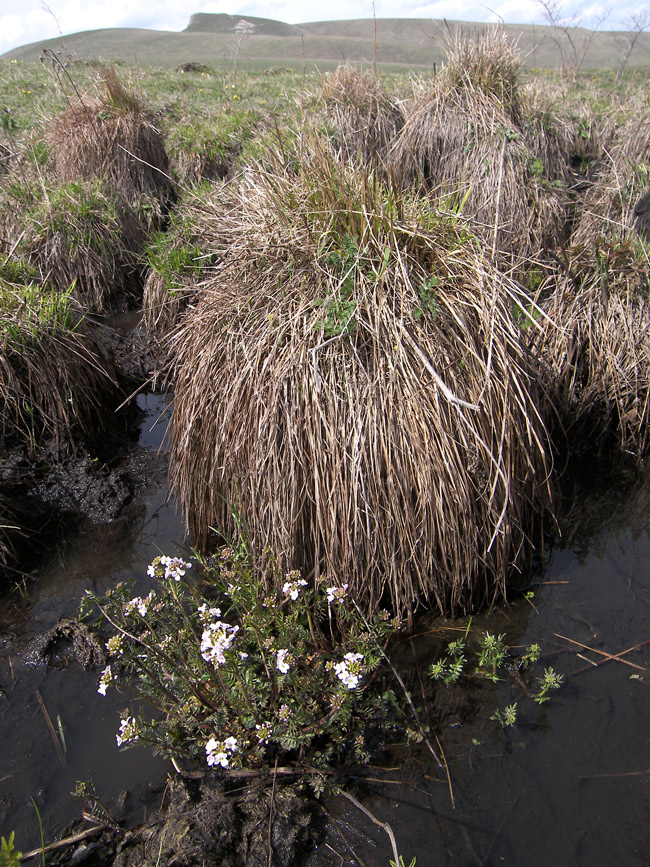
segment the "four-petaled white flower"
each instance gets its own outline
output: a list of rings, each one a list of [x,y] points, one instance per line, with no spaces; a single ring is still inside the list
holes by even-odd
[[[147,572],[150,577],[164,578],[166,579],[171,578],[178,582],[185,573],[186,569],[191,568],[191,563],[185,561],[180,558],[164,555],[155,558],[149,566]]]
[[[125,603],[123,609],[125,616],[132,614],[136,609],[143,618],[147,614],[154,597],[153,593],[150,593],[144,600],[142,597],[138,596]]]
[[[342,662],[334,664],[334,670],[337,676],[348,689],[355,689],[358,685],[361,679],[361,662],[363,659],[363,655],[359,653],[346,653]]]
[[[120,634],[118,634],[113,636],[106,642],[105,646],[108,651],[110,655],[123,654],[124,647],[123,646],[123,636]]]
[[[230,758],[238,749],[237,738],[229,736],[223,742],[211,737],[205,746],[207,764],[211,766],[218,765],[224,768],[228,767]]]
[[[221,617],[221,608],[208,608],[207,604],[205,603],[198,607],[198,613],[201,620],[204,624]]]
[[[202,634],[201,645],[201,654],[203,659],[214,664],[221,664],[225,663],[225,651],[229,649],[237,634],[239,627],[230,625],[222,621],[217,621],[206,625]]]
[[[287,721],[293,713],[286,703],[280,706],[278,713],[278,718],[282,721]]]
[[[268,744],[270,738],[272,734],[272,728],[270,723],[265,723],[261,724],[257,724],[256,727],[258,742],[264,744]]]
[[[286,580],[283,586],[283,594],[295,601],[299,596],[302,587],[307,586],[307,582],[303,579],[298,579],[292,581]],[[294,573],[289,573],[286,577],[292,577]]]

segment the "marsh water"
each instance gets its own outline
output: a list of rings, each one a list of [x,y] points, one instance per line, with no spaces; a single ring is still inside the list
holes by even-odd
[[[578,492],[571,518],[565,521],[564,538],[547,554],[544,572],[531,580],[529,596],[473,619],[472,629],[502,634],[518,648],[537,641],[543,649],[538,671],[549,665],[565,676],[562,688],[542,707],[529,700],[517,679],[424,691],[434,696],[427,712],[440,721],[440,746],[450,771],[440,768],[424,745],[397,748],[368,771],[356,794],[379,820],[390,823],[407,866],[415,856],[419,867],[431,865],[526,865],[650,865],[650,683],[648,675],[650,627],[650,484],[639,479],[630,484],[603,481],[588,495]],[[138,398],[146,416],[134,458],[147,482],[117,522],[85,528],[60,541],[21,604],[5,614],[5,636],[0,663],[0,806],[1,834],[14,830],[22,851],[40,844],[37,805],[48,841],[80,814],[80,803],[70,796],[77,780],[92,780],[99,798],[131,826],[159,804],[167,765],[140,748],[119,752],[115,742],[120,710],[128,700],[113,689],[105,699],[97,694],[97,672],[86,672],[74,663],[45,665],[24,650],[63,616],[73,615],[85,587],[102,590],[119,580],[144,577],[147,564],[157,554],[183,544],[183,528],[174,507],[166,503],[164,468],[156,454],[164,427],[165,398],[149,395]],[[308,864],[387,866],[392,853],[385,833],[346,801],[328,802],[328,832]],[[400,644],[396,659],[412,687],[445,644],[465,628],[467,620],[446,621],[424,614],[417,621],[415,634]],[[517,725],[504,729],[491,717],[495,709],[517,701]],[[42,708],[65,739],[65,752],[59,757]],[[606,658],[630,650],[617,661]]]
[[[419,865],[510,865],[514,867],[596,867],[650,864],[650,642],[650,485],[641,481],[624,492],[601,489],[591,500],[577,499],[573,529],[551,554],[532,598],[516,601],[508,608],[475,618],[472,628],[505,634],[514,646],[540,642],[543,654],[537,668],[551,665],[564,675],[564,683],[547,704],[539,706],[527,699],[518,682],[507,677],[497,687],[483,683],[471,688],[442,688],[436,708],[443,721],[440,739],[449,767],[454,806],[446,774],[421,746],[393,754],[393,770],[376,769],[374,776],[391,782],[366,785],[364,803],[378,819],[390,823],[407,866],[415,856]],[[330,822],[331,863],[387,865],[390,851],[386,834],[347,805]],[[413,640],[404,642],[402,660],[423,672],[440,640],[455,639],[466,620],[448,624],[423,618]],[[518,705],[517,725],[504,729],[489,716],[516,700]],[[615,662],[598,653],[613,655],[638,646]]]
[[[143,482],[119,518],[108,524],[87,524],[59,534],[36,578],[23,584],[24,597],[5,604],[0,665],[0,830],[5,837],[14,829],[18,848],[25,851],[40,845],[39,814],[47,842],[81,814],[81,802],[71,796],[77,781],[92,782],[105,805],[134,824],[142,821],[145,810],[158,806],[155,787],[165,779],[166,765],[143,748],[120,752],[115,741],[120,711],[129,700],[112,689],[105,698],[97,694],[97,671],[87,671],[63,657],[46,664],[38,652],[39,639],[63,617],[75,617],[85,589],[101,592],[121,580],[146,580],[146,565],[162,550],[175,550],[183,541],[183,526],[174,506],[167,502],[165,459],[158,453],[166,430],[168,397],[145,393],[136,398],[143,414],[139,440],[129,457],[131,471],[138,474]],[[64,750],[59,757],[45,711]]]

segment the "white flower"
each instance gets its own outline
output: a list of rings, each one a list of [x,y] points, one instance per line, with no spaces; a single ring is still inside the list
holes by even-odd
[[[257,735],[259,743],[268,744],[270,738],[272,734],[272,728],[270,723],[265,723],[261,724],[257,724],[256,727]]]
[[[218,765],[224,768],[228,767],[230,758],[233,753],[237,752],[238,746],[237,739],[231,736],[227,738],[222,742],[211,737],[205,746],[207,764],[211,766]]]
[[[198,613],[201,620],[205,625],[211,621],[209,620],[215,620],[221,617],[221,613],[222,613],[220,608],[208,608],[207,604],[205,603],[198,607]]]
[[[139,734],[135,717],[127,716],[121,720],[119,733],[116,736],[117,745],[120,746],[124,743],[135,742],[139,740]]]
[[[281,721],[285,721],[289,719],[292,714],[291,709],[284,703],[279,709],[278,716]]]
[[[180,581],[180,578],[185,575],[185,570],[191,567],[191,563],[183,561],[181,558],[164,555],[155,558],[149,566],[147,572],[150,577],[165,578],[172,578],[176,581]]]
[[[329,605],[336,601],[342,604],[344,599],[347,595],[349,585],[346,583],[339,587],[332,587],[326,588],[327,601]]]
[[[180,581],[181,577],[185,575],[185,570],[192,567],[190,562],[185,562],[180,558],[176,557],[172,558],[168,556],[162,556],[160,559],[160,564],[165,567],[164,576],[166,578],[173,578],[176,582]]]
[[[142,597],[135,597],[124,605],[123,610],[124,614],[127,616],[134,612],[136,609],[142,617],[146,616],[154,597],[154,593],[150,593],[144,600]]]
[[[207,625],[202,634],[201,647],[201,654],[203,659],[214,664],[221,664],[225,663],[225,651],[229,649],[239,630],[239,626],[233,626],[221,621],[217,621]]]
[[[361,679],[361,668],[360,664],[363,659],[363,655],[359,653],[347,653],[344,657],[344,661],[334,664],[334,670],[337,676],[348,689],[355,689],[358,685]]]
[[[281,649],[277,651],[276,662],[276,667],[282,674],[286,674],[289,670],[292,659],[288,649]]]
[[[295,601],[299,596],[302,587],[307,586],[307,582],[303,579],[297,579],[299,580],[286,581],[283,586],[283,594]],[[291,577],[296,573],[290,573],[287,578]]]
[[[110,665],[102,671],[100,676],[98,688],[97,692],[101,695],[105,697],[108,685],[113,681],[114,677]]]
[[[118,634],[113,636],[106,642],[105,646],[108,651],[111,655],[119,654],[123,654],[123,636],[120,634]]]

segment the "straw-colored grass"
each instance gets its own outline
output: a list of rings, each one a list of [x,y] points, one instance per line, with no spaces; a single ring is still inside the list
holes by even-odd
[[[93,442],[103,428],[102,415],[110,398],[117,405],[117,388],[90,332],[90,326],[83,322],[71,292],[61,293],[33,284],[23,285],[0,278],[0,420],[0,442],[18,440],[35,449],[45,436],[53,437],[60,451],[66,450],[75,434]]]
[[[327,123],[334,132],[337,144],[348,157],[356,159],[365,164],[368,160],[383,161],[404,123],[404,116],[400,105],[387,94],[379,77],[359,69],[345,65],[339,67],[333,72],[323,77],[319,100]]]
[[[504,252],[518,261],[537,255],[539,251],[558,242],[565,228],[566,186],[569,170],[564,137],[556,131],[553,120],[544,110],[540,111],[537,96],[533,92],[529,110],[518,81],[520,61],[516,49],[498,28],[489,28],[476,41],[462,35],[450,45],[448,61],[427,91],[414,99],[401,133],[392,151],[391,161],[397,172],[410,181],[448,196],[490,246],[494,254]]]
[[[650,260],[646,251],[645,266],[637,261],[632,245],[609,245],[610,263],[601,257],[600,269],[578,273],[580,258],[570,264],[568,274],[556,276],[556,289],[542,305],[550,320],[539,319],[539,329],[531,330],[533,352],[538,352],[551,376],[548,386],[570,449],[580,452],[613,437],[620,447],[641,457],[646,455],[649,447],[650,397]],[[616,280],[609,281],[608,275],[615,272]]]
[[[232,538],[244,534],[259,564],[273,558],[277,569],[299,568],[308,577],[350,584],[356,597],[372,609],[384,600],[403,613],[425,598],[445,610],[505,596],[507,576],[527,562],[535,522],[542,520],[549,506],[547,449],[532,366],[510,312],[520,293],[488,260],[480,247],[450,216],[437,216],[434,205],[379,182],[375,175],[337,161],[319,140],[300,142],[301,161],[268,158],[265,169],[253,170],[219,203],[216,218],[230,242],[224,258],[171,339],[175,394],[170,475],[197,545],[204,546],[212,527]]]
[[[600,169],[585,197],[580,219],[572,239],[573,245],[583,245],[591,249],[601,240],[623,240],[632,236],[636,219],[635,208],[650,186],[650,125],[647,120],[647,106],[643,103],[630,105],[629,118],[613,131],[601,159]]]
[[[173,192],[173,183],[169,176],[169,164],[162,133],[151,114],[137,95],[121,84],[113,67],[101,67],[96,94],[86,95],[72,101],[64,112],[50,122],[47,128],[45,139],[52,152],[57,177],[63,182],[73,182],[81,178],[100,178],[116,190],[133,206],[145,199],[152,225],[159,221]]]

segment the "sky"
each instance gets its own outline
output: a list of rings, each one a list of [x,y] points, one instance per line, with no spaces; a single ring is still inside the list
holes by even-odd
[[[185,28],[194,13],[223,13],[271,18],[289,23],[361,18],[371,18],[373,14],[373,0],[330,0],[327,6],[308,0],[180,0],[48,0],[0,0],[0,54],[26,44],[86,30],[121,27],[179,31]],[[480,22],[502,20],[507,23],[545,23],[538,0],[444,0],[374,0],[374,11],[378,18],[401,18],[448,19]],[[596,0],[585,3],[580,0],[551,0],[559,4],[563,17],[579,16],[584,26],[591,26],[616,2],[616,11],[611,13],[604,24],[604,29],[619,29],[630,13],[646,10],[650,0]]]

